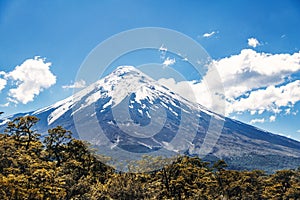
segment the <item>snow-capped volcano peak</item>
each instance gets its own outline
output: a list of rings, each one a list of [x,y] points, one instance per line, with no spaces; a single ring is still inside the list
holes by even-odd
[[[48,117],[48,125],[52,124],[54,121],[58,119],[68,111],[72,110],[71,115],[91,105],[96,102],[100,99],[105,99],[108,101],[103,105],[103,109],[109,106],[113,107],[119,104],[122,100],[130,95],[135,94],[135,101],[139,103],[143,100],[147,100],[149,103],[153,103],[154,100],[158,98],[163,97],[165,103],[169,103],[171,100],[174,105],[175,103],[170,99],[178,99],[185,100],[177,95],[173,93],[165,87],[159,84],[154,80],[139,70],[132,66],[120,66],[108,75],[78,92],[66,99],[58,102],[54,104],[43,109],[38,110],[32,114],[38,114],[48,110],[52,110]]]
[[[158,98],[161,93],[170,95],[174,97],[174,93],[172,93],[165,87],[159,84],[153,79],[139,70],[131,66],[120,66],[110,74],[104,78],[104,83],[102,79],[98,83],[103,87],[106,92],[107,90],[107,95],[112,97],[112,101],[113,105],[119,104],[125,97],[134,93],[135,93],[135,100],[139,102],[140,100],[148,98],[149,101],[153,100],[153,98]]]
[[[116,68],[112,73],[112,74],[116,75],[121,76],[127,73],[140,73],[142,72],[133,66],[120,66]]]

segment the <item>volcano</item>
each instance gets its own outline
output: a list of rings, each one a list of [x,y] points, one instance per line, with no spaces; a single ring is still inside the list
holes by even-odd
[[[35,128],[41,135],[46,135],[48,129],[59,125],[73,132],[74,136],[89,142],[103,154],[113,156],[122,152],[119,156],[127,155],[129,157],[140,154],[167,155],[185,154],[197,156],[209,161],[213,161],[217,159],[224,159],[231,169],[245,170],[260,169],[270,172],[285,168],[295,168],[300,166],[300,142],[262,130],[253,126],[225,117],[210,110],[199,104],[192,102],[173,92],[137,69],[130,66],[121,66],[110,74],[71,96],[50,106],[26,113],[19,113],[0,120],[0,126],[4,129],[6,122],[18,116],[33,115],[40,119]]]

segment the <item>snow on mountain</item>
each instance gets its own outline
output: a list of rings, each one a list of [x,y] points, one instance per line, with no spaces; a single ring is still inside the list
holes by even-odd
[[[172,108],[165,104],[170,104],[175,107],[177,106],[173,99],[179,100],[194,109],[198,109],[200,106],[190,102],[178,95],[173,93],[167,88],[159,84],[154,80],[140,71],[131,66],[120,66],[116,70],[106,77],[94,83],[77,93],[65,99],[45,108],[40,109],[32,113],[34,115],[38,115],[41,113],[52,110],[47,119],[49,125],[51,125],[68,111],[72,110],[71,116],[75,113],[89,106],[102,98],[112,98],[107,103],[103,105],[103,110],[109,106],[113,107],[121,102],[126,96],[131,95],[134,91],[135,95],[134,102],[140,104],[142,100],[146,100],[153,105],[153,101],[158,98],[162,98],[162,105],[172,111]],[[204,111],[214,116],[215,114],[207,110]],[[78,108],[74,109],[74,106],[80,104]],[[142,108],[146,106],[145,104],[141,104]],[[146,115],[149,115],[148,111]]]

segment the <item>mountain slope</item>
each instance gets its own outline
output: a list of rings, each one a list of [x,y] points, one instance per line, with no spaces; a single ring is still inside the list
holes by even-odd
[[[18,115],[34,115],[41,119],[36,128],[40,132],[45,134],[49,128],[60,125],[72,131],[76,137],[87,140],[100,149],[100,153],[108,154],[115,157],[114,152],[108,153],[115,149],[120,149],[135,155],[139,153],[154,153],[168,155],[179,153],[185,153],[193,155],[206,156],[207,159],[224,158],[232,168],[243,169],[261,168],[269,171],[287,167],[295,167],[300,165],[300,143],[291,139],[264,131],[238,121],[227,118],[210,111],[198,104],[189,101],[165,87],[133,67],[126,66],[118,68],[112,73],[72,96],[47,107],[32,112],[11,116],[10,120]],[[0,123],[3,127],[7,119],[3,119]]]

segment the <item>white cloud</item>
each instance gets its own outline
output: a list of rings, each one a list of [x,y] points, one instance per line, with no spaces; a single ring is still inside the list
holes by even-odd
[[[199,83],[198,83],[194,81],[186,81],[176,82],[173,78],[165,79],[164,78],[157,81],[160,83],[170,89],[176,93],[180,94],[183,97],[193,102],[197,102],[211,109],[217,109],[217,107],[215,108],[213,104],[213,97],[209,90],[203,82]]]
[[[252,110],[250,113],[251,115],[255,115],[256,114],[256,110]]]
[[[258,114],[260,115],[266,111],[276,114],[283,112],[290,113],[287,109],[292,108],[296,102],[300,101],[300,80],[289,79],[293,73],[300,72],[300,51],[293,54],[277,54],[259,53],[250,49],[243,49],[240,54],[213,61],[208,68],[208,72],[200,82],[186,81],[186,82],[192,90],[197,102],[217,112],[215,102],[219,103],[226,102],[226,113],[227,117],[231,113],[238,113],[249,112],[253,115]],[[187,90],[180,88],[183,82],[176,83],[174,81],[160,81],[167,86],[176,91],[185,97],[191,96]],[[219,74],[223,86],[216,85],[213,81],[209,81],[211,85],[207,85],[206,80],[213,80],[218,77],[213,76],[216,70]],[[225,98],[212,93],[211,91],[218,91],[223,87],[224,89]],[[215,99],[213,104],[212,99]],[[219,101],[215,100],[217,97]]]
[[[4,79],[1,79],[0,77],[0,92],[4,89],[7,83],[8,82]]]
[[[164,60],[166,56],[167,51],[167,47],[163,46],[165,45],[163,43],[159,49],[160,54],[160,58],[163,60]]]
[[[164,60],[163,65],[167,67],[168,66],[174,65],[176,62],[175,58],[172,59],[168,57]]]
[[[0,92],[4,89],[7,83],[7,81],[5,79],[1,78],[0,79]],[[2,75],[3,76],[7,73],[4,73],[6,72],[0,71],[0,77]]]
[[[7,100],[10,102],[15,103],[13,104],[18,104],[19,102],[15,99],[8,97],[7,96]],[[16,105],[15,106],[16,108]]]
[[[163,43],[159,49],[159,51],[167,51],[167,49],[164,45]]]
[[[204,32],[203,37],[208,38],[212,36],[217,32],[213,31],[209,33],[205,33]]]
[[[276,116],[275,115],[271,115],[273,116],[270,116],[269,120],[270,122],[274,122],[276,120]]]
[[[229,113],[234,112],[242,112],[247,110],[251,111],[255,111],[259,110],[268,111],[275,113],[279,113],[283,110],[278,108],[289,106],[287,107],[293,107],[295,103],[300,100],[300,80],[295,81],[279,87],[270,86],[265,89],[255,90],[257,91],[252,91],[248,97],[235,100],[231,103],[227,105],[229,110]]]
[[[258,119],[254,119],[250,121],[250,123],[251,125],[257,123],[264,123],[265,121],[265,119],[263,118],[256,118]]]
[[[28,59],[24,61],[20,66],[16,66],[14,70],[6,74],[5,77],[13,80],[16,86],[16,88],[9,89],[9,100],[16,103],[22,102],[20,103],[26,104],[34,99],[35,96],[39,95],[40,92],[56,83],[56,76],[52,74],[50,70],[51,62],[45,62],[45,59],[38,57],[33,58],[35,59]]]
[[[285,108],[285,114],[287,115],[291,114],[291,108],[287,108],[286,110]]]
[[[4,104],[0,104],[0,107],[8,107],[9,106],[9,102],[8,102]]]
[[[288,105],[289,99],[291,99],[290,103],[292,104],[300,100],[299,95],[299,86],[298,82],[294,82],[284,85],[285,82],[293,73],[300,71],[300,52],[292,54],[275,54],[259,53],[250,49],[243,49],[240,54],[213,61],[211,64],[210,68],[215,67],[219,73],[225,92],[225,96],[227,103],[227,113],[230,113],[240,111],[242,112],[248,110],[253,112],[257,110],[259,115],[266,110],[270,110],[271,107],[274,113],[279,112],[278,107]],[[280,87],[274,87],[280,84],[284,84]],[[204,79],[209,76],[209,72],[204,78]],[[275,97],[273,92],[277,92]],[[271,106],[274,102],[276,106]],[[261,99],[262,95],[265,99]],[[280,94],[282,91],[284,95]]]
[[[225,85],[225,87],[229,85],[231,86],[237,85],[236,83],[243,83],[237,86],[243,91],[237,90],[238,94],[243,93],[249,89],[248,86],[255,87],[257,88],[271,84],[278,84],[283,82],[285,78],[288,78],[291,74],[300,70],[300,52],[292,54],[275,54],[259,53],[253,50],[249,49],[243,49],[240,54],[228,57],[212,62],[212,64],[218,71]]]
[[[296,131],[298,132],[296,133],[300,133],[300,129]]]
[[[263,113],[264,111],[265,110],[261,109],[257,111],[259,112],[258,113],[259,115]]]
[[[86,87],[86,82],[84,80],[80,80],[76,82],[75,83],[70,85],[66,85],[62,86],[62,88],[67,89],[78,89]]]
[[[249,38],[248,41],[248,45],[255,48],[256,47],[261,44],[260,43],[256,38]]]
[[[184,81],[180,82],[176,82],[173,78],[168,78],[170,79],[161,78],[163,79],[159,79],[158,82],[163,85],[170,89],[174,92],[178,94],[179,94],[185,98],[194,102],[196,101],[195,92],[197,91],[193,91],[193,82]],[[209,101],[205,102],[207,103],[207,104],[211,102]]]

